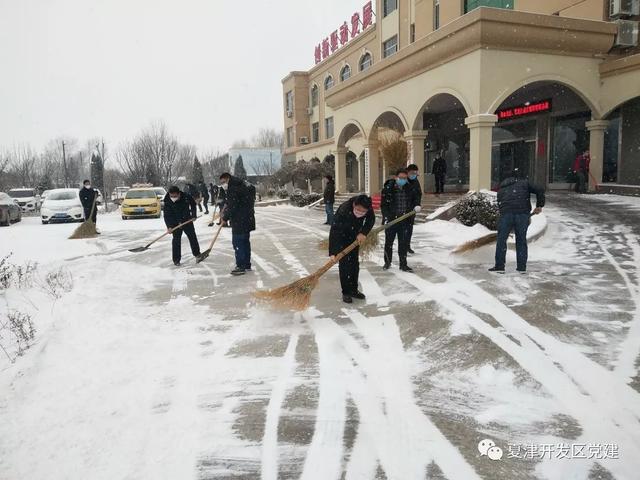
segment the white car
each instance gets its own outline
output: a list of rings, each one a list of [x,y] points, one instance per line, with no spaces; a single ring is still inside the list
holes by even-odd
[[[39,210],[40,206],[40,196],[36,194],[35,189],[27,188],[18,188],[7,191],[8,195],[17,200],[19,205],[23,212],[35,212]]]
[[[164,209],[164,199],[167,193],[166,189],[162,187],[152,187],[155,192],[158,199],[161,203],[161,208]]]
[[[54,189],[50,191],[41,207],[41,219],[43,224],[59,222],[84,221],[84,211],[80,201],[78,189],[63,188],[61,189]]]

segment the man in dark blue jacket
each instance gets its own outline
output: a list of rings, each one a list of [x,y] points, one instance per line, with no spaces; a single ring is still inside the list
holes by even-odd
[[[511,231],[515,229],[517,261],[517,272],[526,273],[528,256],[527,233],[531,215],[540,213],[545,204],[544,189],[532,184],[525,178],[520,178],[517,168],[501,183],[498,191],[497,198],[500,215],[499,221],[495,257],[495,265],[488,271],[500,273],[504,273],[505,267],[508,237]],[[531,194],[536,194],[536,207],[533,211],[530,199]]]
[[[97,223],[97,203],[98,191],[92,188],[90,180],[86,179],[88,180],[84,180],[83,185],[79,192],[79,197],[83,208],[85,221],[90,219],[95,223],[93,224]]]
[[[255,186],[246,181],[224,172],[220,177],[220,181],[226,187],[226,205],[222,211],[221,218],[223,222],[231,221],[232,237],[232,242],[235,253],[236,267],[230,274],[237,276],[245,274],[247,270],[251,270],[251,252],[250,233],[256,229],[255,214],[254,208],[256,193]]]
[[[185,192],[181,192],[178,186],[171,186],[164,200],[164,220],[168,230],[169,231],[184,222],[188,220],[197,218],[197,207],[195,201],[192,196]],[[180,266],[181,256],[181,241],[182,233],[185,233],[189,241],[192,253],[197,258],[200,254],[200,249],[193,222],[191,222],[174,231],[172,243],[172,255],[173,261],[176,266]]]
[[[375,215],[373,210],[371,198],[364,194],[350,198],[339,207],[334,217],[329,236],[329,256],[334,257],[356,240],[361,244],[366,238],[375,223]],[[339,261],[339,271],[343,302],[352,304],[353,298],[364,300],[366,296],[358,290],[359,268],[359,248],[357,247]]]

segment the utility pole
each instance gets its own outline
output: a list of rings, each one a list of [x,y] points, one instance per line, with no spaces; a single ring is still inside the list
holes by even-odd
[[[63,161],[64,170],[65,182],[65,188],[69,188],[68,181],[68,176],[66,159],[65,142],[66,141],[62,141]]]

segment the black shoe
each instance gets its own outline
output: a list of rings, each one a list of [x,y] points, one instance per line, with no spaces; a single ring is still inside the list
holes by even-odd
[[[180,266],[181,264],[181,262],[179,261],[175,261],[173,262],[175,266]]]
[[[517,272],[522,273],[520,274],[525,274],[527,273],[526,268],[522,269],[521,268],[517,268]]]
[[[237,276],[244,275],[246,272],[246,270],[238,267],[231,271],[231,275]]]
[[[412,268],[407,265],[404,265],[400,267],[400,270],[404,272],[412,273],[414,272]]]
[[[391,266],[391,264],[389,263],[385,263],[383,266],[383,270],[388,270]]]
[[[359,291],[356,291],[351,293],[351,297],[352,297],[359,300],[365,300],[366,298],[366,297],[363,293]]]
[[[495,266],[487,270],[490,272],[494,272],[502,274],[506,273],[504,267],[497,267]]]
[[[413,249],[409,248],[408,247],[407,252],[410,254],[415,254],[415,251]]]
[[[352,297],[348,295],[344,294],[342,296],[342,301],[349,304],[353,303]]]

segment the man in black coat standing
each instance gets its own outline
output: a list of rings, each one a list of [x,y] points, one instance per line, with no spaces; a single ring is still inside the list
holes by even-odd
[[[164,220],[167,227],[168,231],[183,223],[188,220],[197,218],[197,207],[195,201],[192,196],[185,192],[181,192],[178,186],[171,186],[164,200]],[[192,221],[173,232],[172,247],[172,258],[175,265],[179,267],[181,259],[181,243],[182,233],[185,233],[189,241],[192,253],[196,258],[201,254],[200,249],[193,223]]]
[[[494,267],[490,268],[490,272],[505,273],[505,267],[508,237],[511,231],[515,229],[517,264],[517,272],[526,273],[528,256],[527,233],[531,215],[541,213],[545,203],[544,189],[530,183],[527,178],[520,178],[516,168],[500,185],[497,195],[500,217],[498,223],[498,229]],[[536,207],[531,213],[532,207],[530,199],[531,194],[536,194]]]
[[[366,195],[359,195],[348,200],[339,207],[334,217],[329,236],[329,255],[333,258],[357,239],[361,245],[375,224],[375,215],[373,210],[371,198]],[[343,302],[352,304],[353,298],[365,300],[365,295],[358,290],[359,266],[359,248],[357,247],[339,261],[339,271]]]
[[[244,275],[247,270],[251,270],[251,253],[250,232],[256,229],[254,206],[256,193],[255,187],[251,184],[237,177],[232,176],[228,173],[223,173],[220,177],[221,182],[226,190],[226,205],[222,213],[222,222],[230,221],[232,230],[232,242],[235,253],[236,267],[231,273],[233,275]]]
[[[331,175],[326,175],[325,178],[327,182],[325,188],[323,192],[323,200],[325,205],[326,219],[325,225],[331,225],[333,222],[334,214],[335,192],[335,183]]]
[[[205,183],[200,181],[199,188],[205,210],[205,214],[209,213],[208,207],[209,203],[209,192],[207,187]]]
[[[447,168],[446,162],[439,153],[432,166],[432,173],[435,177],[435,182],[436,194],[444,193],[444,187],[446,178]]]
[[[91,219],[95,224],[97,220],[97,203],[98,191],[92,188],[90,180],[86,179],[83,183],[83,187],[79,190],[79,196],[84,212],[84,216],[85,220]]]
[[[418,178],[419,173],[419,169],[417,165],[412,164],[407,167],[408,177],[408,183],[412,190],[412,194],[414,201],[418,203],[415,205],[421,205],[422,199],[422,188],[420,182]],[[411,242],[415,220],[415,216],[410,219],[410,223],[408,227],[408,246],[407,250],[410,255],[415,253],[411,247]]]
[[[406,169],[402,168],[396,172],[396,178],[388,180],[384,185],[382,191],[381,206],[383,225],[411,211],[419,212],[421,208],[421,199],[415,192],[408,182],[408,173]],[[414,272],[407,264],[407,255],[408,251],[412,218],[396,224],[385,230],[384,263],[383,269],[387,270],[391,267],[393,248],[396,236],[398,237],[398,251],[401,271]]]

